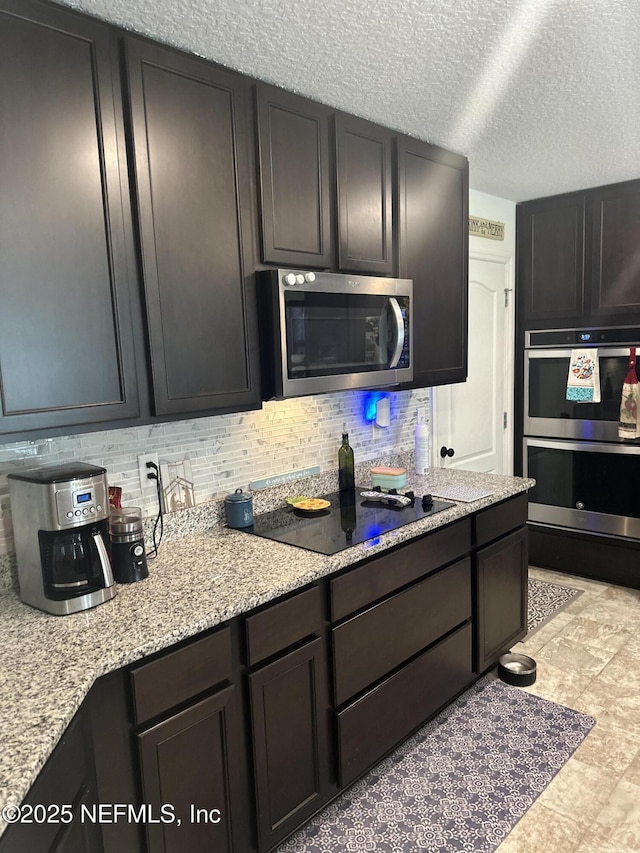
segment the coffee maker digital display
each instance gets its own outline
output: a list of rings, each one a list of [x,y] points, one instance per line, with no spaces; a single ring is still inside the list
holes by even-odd
[[[114,597],[116,589],[106,545],[109,535],[109,512],[108,489],[105,469],[81,462],[45,467],[8,475],[16,548],[20,594],[23,601],[46,612],[63,615],[91,608]]]

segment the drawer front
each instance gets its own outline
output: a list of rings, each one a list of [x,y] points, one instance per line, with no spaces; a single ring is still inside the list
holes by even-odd
[[[432,643],[459,624],[471,617],[471,586],[469,557],[447,568],[340,625],[332,631],[336,706],[340,705]]]
[[[306,637],[321,632],[323,624],[323,613],[321,592],[319,587],[313,587],[246,619],[248,665],[253,665],[281,651]]]
[[[232,673],[231,633],[228,627],[132,670],[131,675],[134,700],[135,722],[139,725],[158,715],[230,678]]]
[[[472,651],[472,625],[467,624],[337,715],[339,752],[339,783],[341,787],[349,784],[379,760],[473,681],[471,661]]]
[[[466,554],[471,546],[471,520],[467,518],[408,545],[392,553],[384,555],[348,572],[330,582],[331,608],[331,619],[335,622],[363,608],[405,585]]]
[[[479,512],[475,516],[474,544],[478,547],[507,533],[526,523],[528,514],[528,497],[526,492],[522,494]]]

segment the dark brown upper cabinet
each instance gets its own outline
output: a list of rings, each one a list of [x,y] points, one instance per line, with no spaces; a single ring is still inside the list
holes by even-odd
[[[127,39],[126,50],[141,255],[150,348],[155,415],[184,414],[235,410],[260,406],[257,322],[253,257],[250,137],[250,111],[246,96],[246,79],[202,61],[146,42]]]
[[[622,323],[627,313],[640,315],[640,180],[635,180],[590,191],[587,195],[591,227],[591,268],[590,272],[591,294],[591,311],[594,317],[617,315]]]
[[[123,225],[128,192],[120,98],[112,32],[106,25],[54,6],[23,0],[0,0],[0,101],[2,113],[0,124],[0,427],[1,434],[95,423],[138,415],[139,407],[130,305],[136,267]]]
[[[391,276],[395,273],[395,258],[393,234],[392,185],[393,154],[392,147],[395,134],[390,130],[346,114],[337,114],[335,122],[338,232],[338,270]]]
[[[518,298],[522,321],[526,329],[546,328],[550,321],[579,322],[585,312],[584,259],[585,193],[573,193],[522,204],[517,207],[518,273]]]
[[[526,202],[517,206],[518,310],[520,328],[524,330],[582,325],[621,325],[636,322],[640,316],[640,179]]]
[[[425,387],[464,381],[467,375],[468,251],[468,161],[463,157],[409,137],[398,137],[398,209],[400,277],[412,279],[414,284],[414,314],[413,333],[414,355],[414,382],[404,387]]]
[[[330,110],[315,102],[263,84],[256,86],[258,126],[258,156],[260,176],[262,243],[262,259],[265,263],[306,267],[330,268],[333,264],[330,185]]]

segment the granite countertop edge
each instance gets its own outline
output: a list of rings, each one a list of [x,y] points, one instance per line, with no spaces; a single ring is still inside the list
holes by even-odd
[[[536,483],[531,479],[439,469],[427,477],[409,476],[407,486],[419,494],[438,491],[438,483],[458,483],[494,491],[490,496],[468,503],[456,502],[451,508],[329,557],[228,528],[219,523],[209,529],[190,532],[163,545],[157,558],[149,563],[149,579],[130,586],[119,586],[116,598],[89,611],[64,617],[47,615],[24,605],[13,589],[0,593],[0,655],[3,677],[0,687],[2,750],[0,754],[0,806],[21,802],[97,678],[184,640],[326,576],[527,490]],[[6,827],[0,820],[0,835]]]

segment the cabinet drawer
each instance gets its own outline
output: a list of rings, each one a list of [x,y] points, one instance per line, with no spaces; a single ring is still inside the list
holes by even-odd
[[[337,715],[339,754],[339,783],[341,787],[349,784],[423,723],[472,681],[471,663],[472,635],[471,625],[467,624]]]
[[[464,555],[471,548],[471,521],[467,518],[408,545],[392,553],[376,558],[330,582],[331,608],[331,619],[336,622],[407,584]]]
[[[528,498],[527,493],[522,493],[497,505],[488,508],[477,513],[474,518],[474,544],[478,547],[503,535],[526,523],[528,511]]]
[[[450,630],[471,617],[471,596],[470,559],[466,558],[340,625],[332,631],[336,706],[341,704],[437,640]]]
[[[261,661],[306,637],[319,632],[324,624],[321,594],[319,587],[314,587],[292,597],[287,600],[269,607],[246,620],[247,636],[247,659],[250,666]]]
[[[134,701],[135,721],[138,725],[203,692],[232,676],[231,632],[228,627],[131,670],[131,677]]]

